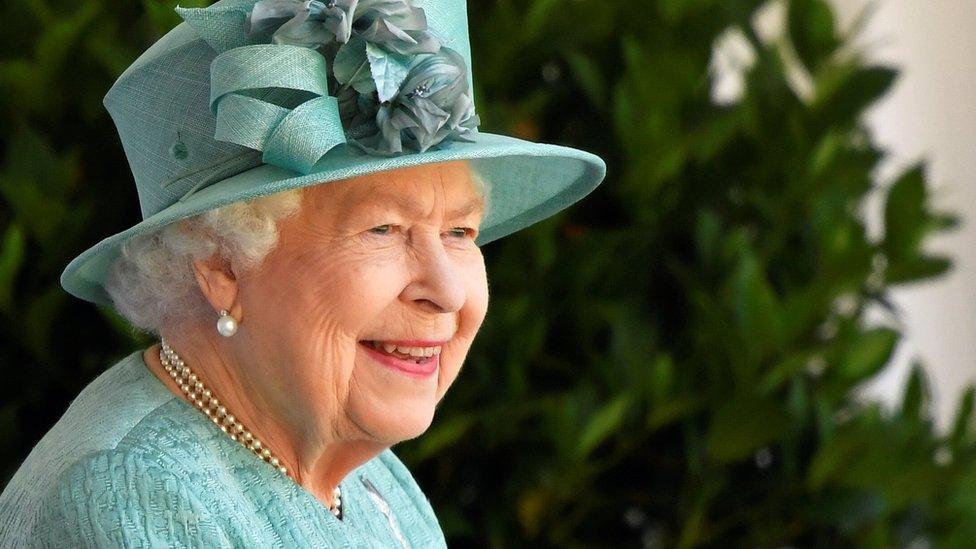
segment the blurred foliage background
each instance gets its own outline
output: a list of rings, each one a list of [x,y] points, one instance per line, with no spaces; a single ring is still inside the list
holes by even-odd
[[[916,364],[898,410],[855,400],[851,390],[884,368],[900,337],[897,312],[885,299],[890,287],[940,275],[951,261],[923,253],[923,238],[956,223],[951,214],[930,211],[924,164],[885,182],[884,233],[870,236],[863,220],[864,199],[874,188],[872,174],[885,157],[861,121],[863,111],[885,94],[897,76],[896,68],[869,65],[823,0],[779,2],[786,32],[772,40],[759,35],[752,21],[766,3],[754,0],[470,0],[469,11],[481,130],[584,148],[608,160],[608,180],[578,205],[484,249],[492,292],[489,315],[463,371],[426,435],[395,447],[431,500],[452,547],[741,547],[970,547],[976,537],[976,438],[972,422],[974,388],[966,393],[951,432],[940,434],[932,426],[929,385]],[[178,21],[172,0],[52,2],[25,0],[7,6],[0,43],[0,337],[0,483],[6,480],[80,389],[115,360],[152,341],[131,331],[114,313],[68,296],[57,281],[66,262],[92,244],[139,221],[138,202],[124,154],[101,99],[121,70]],[[735,97],[718,100],[715,45],[732,38],[751,55]],[[868,307],[887,312],[886,321],[865,323]]]

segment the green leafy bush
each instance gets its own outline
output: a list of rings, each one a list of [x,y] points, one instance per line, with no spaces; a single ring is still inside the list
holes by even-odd
[[[870,305],[886,310],[888,287],[944,273],[950,261],[921,251],[924,236],[953,225],[953,217],[929,211],[923,165],[915,166],[888,184],[883,235],[870,239],[860,212],[883,153],[859,119],[862,113],[889,90],[898,71],[868,63],[835,28],[834,15],[824,1],[794,0],[785,11],[787,31],[781,39],[765,43],[749,24],[762,3],[717,1],[593,2],[499,0],[472,5],[474,68],[481,86],[475,94],[490,130],[587,148],[608,159],[609,180],[575,208],[486,249],[491,289],[489,321],[428,434],[397,446],[423,481],[451,539],[462,545],[726,547],[904,546],[924,540],[947,546],[966,545],[972,538],[969,482],[974,475],[970,392],[953,433],[942,437],[933,429],[924,372],[916,365],[899,411],[887,412],[876,403],[858,404],[851,390],[886,366],[901,335],[896,321],[869,325],[863,320]],[[713,45],[732,27],[755,53],[741,99],[729,105],[713,103]]]
[[[665,0],[590,2],[567,0],[469,1],[480,129],[589,149],[608,160],[609,179],[579,205],[485,248],[491,291],[490,313],[464,368],[426,435],[396,446],[431,500],[452,546],[759,546],[904,546],[926,540],[939,546],[967,546],[976,536],[973,389],[967,392],[951,432],[941,436],[932,425],[928,382],[916,364],[899,410],[856,402],[851,390],[884,368],[901,336],[897,323],[865,324],[866,307],[895,312],[886,299],[889,286],[936,276],[949,269],[950,260],[923,252],[924,237],[954,225],[954,217],[929,210],[924,165],[914,166],[889,183],[881,237],[869,238],[860,211],[884,156],[859,117],[892,86],[898,71],[865,62],[835,27],[834,15],[823,0],[790,1],[784,39],[765,43],[749,24],[761,3],[754,0]],[[171,1],[145,0],[141,3],[14,3],[0,38],[0,114],[5,131],[0,172],[0,357],[7,383],[0,384],[0,457],[8,477],[77,391],[102,369],[146,341],[132,333],[111,311],[96,309],[63,293],[56,280],[65,263],[85,246],[138,221],[137,198],[118,139],[99,101],[118,73],[155,39],[178,22]],[[714,104],[713,44],[736,28],[756,55],[738,102]]]

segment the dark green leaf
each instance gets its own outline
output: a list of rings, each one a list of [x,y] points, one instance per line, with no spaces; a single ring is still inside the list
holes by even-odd
[[[578,440],[576,453],[579,458],[583,458],[602,442],[619,429],[632,405],[633,401],[632,396],[628,394],[621,394],[606,404],[588,419]]]
[[[605,79],[598,66],[591,57],[576,51],[566,51],[565,57],[573,78],[586,95],[592,105],[602,111],[606,109],[608,100],[607,85]]]
[[[904,172],[893,184],[888,191],[884,209],[885,232],[884,247],[890,261],[914,257],[917,253],[919,244],[927,229],[926,222],[925,201],[927,195],[922,164],[917,164]]]
[[[845,77],[834,85],[832,90],[824,86],[818,93],[814,106],[814,118],[824,128],[834,125],[844,128],[855,125],[866,108],[879,99],[889,90],[898,75],[898,71],[892,68],[875,66],[855,69],[849,74],[839,73]]]
[[[901,414],[905,419],[912,420],[925,420],[928,413],[928,407],[930,398],[928,386],[923,368],[919,364],[915,363],[912,367],[910,375],[903,394],[901,409]]]
[[[782,324],[779,305],[776,295],[769,283],[757,258],[748,250],[744,250],[735,268],[731,274],[730,287],[730,305],[743,342],[749,342],[750,348],[742,350],[754,361],[758,361],[770,351],[778,347],[780,340]]]
[[[760,448],[772,443],[789,429],[791,421],[782,405],[774,399],[761,398],[747,395],[740,395],[721,402],[714,409],[706,438],[709,455],[718,462],[735,461],[751,455]]]
[[[834,24],[834,17],[830,5],[824,0],[789,0],[788,22],[789,31],[793,46],[800,59],[809,70],[815,71],[825,59],[832,55],[839,45]]]
[[[976,400],[976,386],[970,384],[965,391],[962,398],[954,420],[950,435],[950,438],[958,444],[961,444],[965,439],[971,435],[972,421],[974,406],[974,400]]]
[[[15,283],[24,260],[25,236],[19,224],[13,223],[7,227],[0,250],[0,310],[10,313],[11,309]]]
[[[815,491],[820,489],[831,480],[843,474],[844,469],[853,461],[857,459],[858,454],[869,442],[856,432],[845,431],[836,435],[817,450],[813,457],[808,471],[807,482],[810,489]]]
[[[886,365],[899,338],[898,332],[888,328],[876,328],[857,334],[851,338],[847,345],[847,349],[836,371],[847,380],[860,380],[869,377]]]
[[[913,257],[915,258],[897,260],[890,263],[886,272],[886,279],[891,285],[909,282],[913,282],[942,275],[946,273],[952,266],[952,260],[946,257]]]

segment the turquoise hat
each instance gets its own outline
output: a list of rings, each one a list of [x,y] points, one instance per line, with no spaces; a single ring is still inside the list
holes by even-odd
[[[603,180],[607,167],[600,157],[578,149],[478,131],[465,0],[221,0],[206,8],[175,8],[184,21],[154,43],[121,74],[102,100],[115,124],[136,183],[143,221],[103,240],[73,259],[61,274],[61,284],[69,293],[91,302],[113,306],[102,283],[126,240],[182,219],[227,204],[290,189],[409,166],[464,159],[490,184],[489,215],[484,219],[476,243],[481,246],[547,218],[586,196]]]

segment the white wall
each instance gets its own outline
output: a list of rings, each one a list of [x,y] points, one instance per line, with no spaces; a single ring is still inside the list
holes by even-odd
[[[879,399],[891,405],[899,403],[912,358],[917,356],[926,366],[933,388],[934,410],[939,428],[948,429],[965,385],[976,380],[976,0],[880,0],[859,42],[869,48],[871,59],[900,66],[903,71],[891,94],[869,111],[867,121],[874,130],[877,141],[893,155],[879,172],[879,180],[887,181],[896,171],[924,157],[929,160],[928,178],[934,192],[934,207],[955,211],[962,219],[962,226],[950,234],[930,240],[929,250],[949,253],[956,260],[952,273],[934,281],[896,289],[893,293],[894,301],[903,309],[906,337],[891,365],[863,388],[862,395]],[[844,29],[867,2],[863,0],[832,0]],[[867,212],[870,225],[877,229],[880,217],[880,202],[875,200]]]

